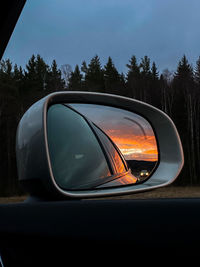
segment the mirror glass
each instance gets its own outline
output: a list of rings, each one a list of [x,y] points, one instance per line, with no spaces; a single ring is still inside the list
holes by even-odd
[[[55,181],[63,190],[70,190],[99,189],[101,188],[134,184],[147,179],[155,167],[158,160],[158,154],[156,140],[151,126],[145,119],[138,115],[128,111],[106,106],[89,104],[54,104],[48,109],[47,120],[47,127],[48,145],[52,171]]]
[[[119,149],[123,155],[133,175],[137,178],[137,182],[142,181],[149,177],[149,176],[155,168],[158,161],[158,150],[156,138],[153,130],[151,125],[146,119],[139,115],[129,111],[113,107],[100,105],[88,104],[69,104],[71,106],[84,115],[105,132],[109,136]]]

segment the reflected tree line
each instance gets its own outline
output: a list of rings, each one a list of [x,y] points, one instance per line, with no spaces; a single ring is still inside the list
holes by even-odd
[[[176,185],[200,185],[200,73],[200,57],[198,58],[194,69],[188,61],[185,55],[179,60],[176,72],[172,72],[166,69],[160,74],[156,66],[156,62],[152,62],[148,56],[144,56],[139,62],[133,55],[127,64],[127,74],[119,73],[110,56],[103,67],[97,55],[92,58],[88,64],[84,60],[80,66],[76,65],[74,69],[68,64],[64,65],[59,69],[55,60],[49,66],[40,55],[32,55],[24,69],[20,66],[14,65],[9,59],[0,61],[0,196],[5,196],[23,193],[18,185],[15,152],[15,138],[17,126],[20,119],[23,114],[29,107],[33,103],[47,94],[57,91],[72,90],[98,92],[115,94],[129,97],[146,102],[162,110],[170,116],[175,123],[179,132],[183,146],[185,157],[185,165],[181,174],[177,180]]]

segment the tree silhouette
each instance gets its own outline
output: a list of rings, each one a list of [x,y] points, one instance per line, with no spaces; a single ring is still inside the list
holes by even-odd
[[[158,107],[161,109],[171,117],[172,117],[172,110],[174,102],[174,90],[172,86],[173,77],[173,73],[168,70],[169,69],[164,69],[162,74],[161,74],[159,83],[160,89],[160,104]]]
[[[126,64],[127,68],[128,68],[127,77],[127,96],[132,97],[138,99],[140,99],[140,80],[141,80],[140,69],[137,63],[137,60],[135,55],[133,55],[129,61],[129,64]]]
[[[55,60],[53,60],[50,70],[48,66],[46,69],[46,76],[44,76],[44,90],[47,90],[51,92],[57,91],[61,91],[65,89],[65,82],[62,78],[61,70],[58,69],[57,64]]]
[[[74,72],[72,71],[69,78],[69,82],[68,86],[69,90],[78,90],[78,91],[82,90],[82,79],[83,75],[81,73],[78,65],[76,65],[75,68]]]
[[[189,64],[187,59],[185,55],[184,54],[181,60],[180,60],[178,64],[177,71],[175,73],[174,79],[174,83],[180,88],[183,90],[190,90],[191,83],[193,83],[193,79],[194,79],[192,66]]]
[[[162,96],[161,81],[159,79],[159,73],[155,62],[153,62],[152,65],[150,72],[150,77],[148,78],[147,76],[148,84],[149,88],[147,88],[148,90],[148,102],[155,106],[159,108],[161,108],[161,100]],[[153,97],[152,95],[153,93]]]
[[[150,66],[150,59],[148,56],[144,56],[141,60],[140,66],[139,66],[141,71],[141,75],[140,92],[140,99],[143,101],[150,103],[152,102],[152,89],[151,91],[152,84],[151,80],[152,76]]]
[[[51,67],[48,66],[40,55],[32,55],[27,64],[25,70],[15,64],[14,67],[9,59],[0,61],[0,148],[0,195],[3,196],[17,194],[21,193],[21,190],[18,185],[15,152],[15,142],[17,125],[21,117],[27,108],[37,100],[49,93],[53,91],[61,90],[65,89],[64,82],[61,77],[61,72],[58,68],[55,59],[52,63]]]
[[[153,81],[158,81],[159,77],[159,73],[156,66],[155,62],[152,63],[151,73]]]
[[[16,194],[19,189],[17,185],[16,172],[15,143],[15,134],[18,121],[20,116],[19,115],[20,110],[18,98],[18,91],[17,84],[15,78],[11,61],[8,59],[0,62],[0,149],[0,195],[5,196],[11,194]],[[16,66],[15,69],[16,72]]]
[[[194,78],[197,86],[200,90],[200,55],[196,63],[196,67],[194,73]]]
[[[0,61],[0,165],[0,195],[3,196],[17,194],[21,193],[17,179],[15,152],[15,138],[17,125],[22,115],[27,109],[31,105],[40,98],[54,91],[67,90],[81,90],[112,93],[135,98],[149,103],[161,109],[169,115],[174,121],[180,135],[182,141],[185,157],[185,167],[175,185],[193,185],[200,184],[199,171],[200,173],[200,167],[199,163],[200,159],[200,56],[197,60],[194,70],[185,55],[179,60],[175,74],[166,68],[160,76],[155,62],[151,63],[149,56],[144,56],[138,64],[137,59],[134,54],[126,65],[127,69],[127,74],[120,74],[115,66],[110,56],[102,69],[100,59],[97,55],[92,58],[88,65],[84,60],[81,66],[81,70],[77,64],[73,72],[71,68],[67,68],[66,77],[57,66],[56,60],[49,66],[40,55],[32,55],[28,61],[25,69],[12,63],[9,59]],[[65,82],[62,77],[66,78]]]
[[[143,56],[145,57],[141,59],[140,67],[141,69],[141,74],[143,77],[144,78],[149,78],[151,76],[150,63],[150,58],[147,56]]]
[[[104,75],[103,71],[101,67],[100,59],[97,54],[96,56],[93,57],[87,67],[85,60],[82,64],[81,70],[85,73],[84,80],[85,91],[86,90],[91,91],[104,92]]]
[[[109,93],[116,94],[120,91],[120,82],[121,84],[120,76],[111,58],[112,57],[109,57],[107,62],[105,66],[104,67],[104,78],[105,92]]]
[[[190,184],[197,179],[197,169],[195,157],[196,152],[196,142],[197,142],[195,134],[195,124],[194,120],[196,115],[197,109],[196,100],[197,100],[192,66],[188,62],[186,56],[184,55],[178,64],[177,70],[175,73],[173,84],[173,87],[175,95],[175,99],[173,109],[173,118],[178,129],[181,134],[181,137],[185,154],[185,165],[184,167],[185,177],[190,177]]]

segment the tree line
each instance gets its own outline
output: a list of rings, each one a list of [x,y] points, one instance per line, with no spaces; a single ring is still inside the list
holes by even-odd
[[[200,56],[197,60],[194,69],[188,61],[185,55],[179,61],[175,73],[165,69],[160,75],[155,62],[151,62],[150,57],[144,56],[139,62],[134,54],[126,65],[127,69],[126,73],[119,73],[111,57],[108,57],[106,64],[102,66],[99,56],[95,55],[88,64],[84,60],[80,66],[77,64],[74,69],[68,64],[62,66],[59,69],[55,60],[49,66],[40,55],[32,55],[26,65],[25,69],[12,63],[9,59],[0,61],[0,196],[5,196],[23,193],[18,185],[15,152],[15,139],[17,126],[20,119],[24,112],[36,101],[48,94],[57,91],[72,90],[98,92],[115,94],[129,97],[143,101],[152,105],[162,110],[170,116],[177,126],[183,146],[185,157],[185,165],[183,170],[176,182],[177,185],[200,185],[200,168],[199,164],[200,158]]]

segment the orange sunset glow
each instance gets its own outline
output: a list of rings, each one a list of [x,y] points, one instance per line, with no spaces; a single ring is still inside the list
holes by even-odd
[[[126,160],[151,161],[158,161],[158,152],[156,139],[152,128],[148,121],[140,115],[122,109],[106,106],[97,105],[89,104],[72,104],[76,109],[87,117],[107,134],[118,147]]]
[[[126,160],[136,160],[153,161],[157,161],[158,159],[158,153],[156,140],[154,135],[148,135],[144,137],[144,136],[140,135],[134,136],[136,135],[114,135],[113,131],[109,132],[109,130],[106,132],[113,141],[118,147],[124,156]]]

